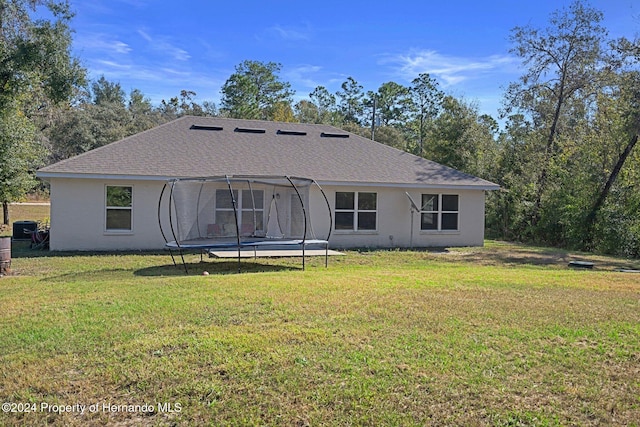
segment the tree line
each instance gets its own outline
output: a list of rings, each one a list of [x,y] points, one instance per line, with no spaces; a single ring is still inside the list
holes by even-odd
[[[640,155],[635,148],[640,130],[640,43],[638,39],[611,39],[602,24],[603,14],[582,0],[552,13],[546,27],[517,26],[510,31],[511,53],[521,59],[523,74],[505,90],[500,118],[505,123],[501,130],[495,118],[479,112],[477,104],[444,92],[429,74],[420,74],[407,86],[392,81],[384,83],[375,91],[367,90],[350,76],[335,93],[320,85],[297,103],[290,84],[280,78],[281,65],[275,62],[243,61],[221,87],[220,105],[196,102],[196,93],[188,89],[156,106],[137,88],[127,95],[118,83],[103,78],[87,83],[86,72],[71,54],[70,12],[67,3],[0,0],[1,29],[0,68],[0,199],[5,206],[36,186],[33,173],[37,167],[99,147],[184,115],[209,116],[329,124],[497,183],[503,188],[488,195],[486,224],[489,237],[536,243],[636,257],[640,257]],[[28,7],[50,7],[53,18],[48,21],[31,21]]]

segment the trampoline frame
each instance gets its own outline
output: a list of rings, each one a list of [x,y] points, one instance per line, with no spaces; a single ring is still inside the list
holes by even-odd
[[[174,266],[178,266],[173,250],[177,250],[179,254],[186,274],[188,274],[188,268],[184,258],[184,251],[191,250],[199,250],[202,258],[203,251],[210,252],[215,249],[237,249],[238,272],[241,273],[241,253],[243,248],[252,247],[257,258],[257,247],[280,246],[298,246],[302,251],[302,268],[305,269],[305,250],[307,245],[324,245],[325,253],[325,267],[328,267],[329,239],[333,229],[333,216],[328,198],[320,185],[313,179],[287,176],[257,175],[221,175],[217,176],[190,178],[176,178],[168,180],[164,185],[161,191],[158,202],[158,222],[161,234],[165,242],[165,248],[169,250]],[[294,189],[301,206],[304,223],[302,239],[260,237],[252,236],[248,239],[241,236],[238,213],[238,203],[234,194],[234,188],[232,184],[237,182],[248,184],[252,199],[254,198],[252,184],[271,185]],[[235,239],[232,237],[225,240],[207,239],[184,240],[180,241],[177,236],[173,215],[175,201],[173,195],[176,184],[183,181],[203,183],[200,188],[196,205],[196,221],[199,225],[199,206],[204,184],[208,182],[226,182],[232,203],[235,222]],[[315,185],[322,195],[326,204],[329,218],[329,226],[326,239],[307,238],[309,228],[307,210],[302,196],[295,182],[302,181],[309,187]],[[168,216],[170,232],[174,240],[169,240],[162,223],[162,204],[168,188]],[[255,200],[252,203],[255,217]]]

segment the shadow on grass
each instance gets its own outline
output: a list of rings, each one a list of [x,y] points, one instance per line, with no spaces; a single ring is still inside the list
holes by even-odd
[[[119,274],[124,278],[128,277],[132,274],[139,277],[174,277],[201,276],[205,271],[210,275],[221,275],[238,274],[238,263],[226,262],[207,262],[187,263],[188,273],[185,273],[184,265],[180,264],[176,266],[172,264],[167,264],[142,268],[134,270],[125,267],[121,268],[98,268],[93,270],[65,273],[49,276],[39,280],[44,283],[76,281],[88,281],[102,280],[106,277],[115,280]],[[254,262],[243,262],[240,273],[276,272],[278,271],[301,270],[301,267],[282,265],[265,264]]]
[[[176,265],[170,264],[143,268],[134,271],[134,275],[139,276],[181,276],[216,275],[220,275],[244,273],[271,272],[294,270],[302,270],[302,266],[270,264],[253,261],[242,261],[239,266],[238,261],[214,261],[212,262],[202,261],[200,262],[186,263],[186,272],[185,267],[180,261]]]

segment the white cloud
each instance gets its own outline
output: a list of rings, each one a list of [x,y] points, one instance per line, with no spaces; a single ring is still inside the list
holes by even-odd
[[[286,28],[279,25],[276,25],[269,28],[266,32],[276,35],[280,38],[285,40],[292,41],[309,40],[309,28],[304,29]]]
[[[318,73],[322,70],[322,67],[313,65],[301,65],[288,70],[285,74],[286,80],[291,82],[294,87],[314,88],[320,85],[316,77]]]
[[[144,30],[140,29],[137,32],[142,38],[148,42],[152,43],[153,41],[152,37],[146,32]]]
[[[127,43],[114,39],[109,35],[101,33],[89,33],[80,38],[76,39],[74,43],[77,48],[82,50],[97,51],[109,55],[127,55],[133,50]]]
[[[180,61],[188,61],[191,57],[189,53],[185,50],[176,46],[169,42],[166,38],[160,37],[153,37],[144,30],[140,29],[137,32],[144,40],[148,42],[151,48],[155,51],[164,53],[170,56],[175,60]]]
[[[408,80],[414,79],[421,73],[427,73],[442,80],[444,87],[457,85],[468,80],[484,77],[491,73],[502,73],[512,68],[515,62],[514,58],[504,55],[494,55],[478,58],[445,55],[433,50],[413,50],[408,53],[387,57],[381,62],[396,64],[397,72]]]
[[[120,63],[113,61],[98,59],[94,61],[96,62],[95,63],[107,68],[119,70],[130,70],[132,65]]]

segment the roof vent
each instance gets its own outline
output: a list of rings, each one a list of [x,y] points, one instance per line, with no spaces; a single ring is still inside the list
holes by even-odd
[[[303,136],[307,135],[307,132],[302,131],[282,130],[278,130],[277,133],[279,135],[286,135]]]
[[[223,130],[223,128],[218,126],[214,126],[198,125],[193,124],[190,128],[190,129],[195,130],[202,130],[215,131],[219,131]]]
[[[329,133],[322,132],[321,135],[321,137],[330,138],[349,138],[349,134],[345,134]]]
[[[236,127],[234,130],[234,132],[250,133],[266,133],[266,130],[262,129],[250,128],[242,128]]]

